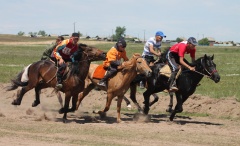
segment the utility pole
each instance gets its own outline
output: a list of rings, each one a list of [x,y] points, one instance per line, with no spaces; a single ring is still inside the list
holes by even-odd
[[[144,31],[144,44],[145,42],[145,29]]]
[[[73,23],[74,27],[74,34],[75,32],[75,24],[76,22]]]
[[[113,42],[113,28],[112,30],[112,37],[111,38]]]

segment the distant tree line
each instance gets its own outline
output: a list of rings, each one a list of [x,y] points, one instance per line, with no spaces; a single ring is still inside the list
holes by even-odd
[[[124,37],[126,36],[125,32],[126,30],[125,26],[121,27],[122,26],[117,26],[115,30],[115,34],[112,34],[111,39],[113,41],[117,41],[119,38]],[[37,32],[29,32],[28,34],[31,36],[41,35],[42,36],[47,36],[47,34],[44,30],[40,30]],[[198,41],[199,46],[200,45],[209,45],[209,42],[207,38],[204,38]],[[176,42],[180,43],[179,42],[183,41],[183,39],[179,37],[177,39],[176,37]],[[18,34],[19,36],[23,36],[25,33],[21,31],[19,31]],[[81,36],[83,35],[78,31],[78,32],[80,35]]]
[[[28,34],[31,36],[41,35],[42,36],[47,36],[46,32],[43,30],[39,30],[39,32],[29,32]],[[19,31],[18,34],[20,36],[22,36],[26,34],[22,31]]]

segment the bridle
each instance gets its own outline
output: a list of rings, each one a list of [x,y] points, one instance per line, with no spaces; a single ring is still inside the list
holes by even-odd
[[[215,69],[210,73],[206,68],[204,64],[203,63],[203,58],[201,58],[201,64],[203,67],[203,72],[205,70],[208,74],[209,75],[205,74],[201,73],[202,72],[194,71],[199,74],[200,74],[209,78],[212,78],[212,75],[216,72],[218,71]]]
[[[141,57],[137,57],[136,60],[137,61],[137,59],[141,58],[144,62],[144,59]],[[137,65],[136,66],[136,71],[139,72]],[[143,68],[142,65],[142,63],[140,63],[140,67]],[[138,63],[139,62],[137,62],[137,63]]]

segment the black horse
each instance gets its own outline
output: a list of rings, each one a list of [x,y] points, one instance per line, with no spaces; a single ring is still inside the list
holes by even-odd
[[[220,77],[216,69],[216,65],[213,61],[214,57],[214,54],[212,57],[208,56],[205,53],[204,57],[201,57],[197,59],[194,63],[195,64],[188,64],[196,67],[194,72],[187,69],[183,68],[181,75],[178,77],[177,81],[177,85],[179,90],[175,93],[177,101],[177,103],[175,107],[171,112],[170,119],[170,121],[173,121],[174,117],[175,117],[176,113],[179,113],[183,111],[182,105],[188,98],[191,95],[195,92],[197,86],[203,77],[206,76],[213,80],[216,83],[220,81]],[[149,107],[153,104],[149,103],[150,96],[154,93],[160,92],[164,90],[169,90],[169,81],[168,83],[169,78],[165,76],[159,74],[159,69],[165,64],[157,63],[151,68],[153,72],[153,75],[149,78],[147,80],[147,90],[143,93],[144,99],[144,108],[143,110],[144,114],[148,114],[149,110]],[[131,90],[130,97],[132,101],[136,101],[135,93],[136,89],[136,84],[134,85],[132,84]]]

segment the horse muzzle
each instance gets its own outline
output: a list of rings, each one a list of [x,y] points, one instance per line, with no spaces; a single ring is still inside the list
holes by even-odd
[[[106,58],[106,54],[108,53],[104,52],[100,54],[99,57],[103,60],[107,59]]]
[[[218,73],[214,73],[210,78],[216,83],[218,83],[220,81],[220,77]]]
[[[218,83],[220,80],[220,76],[219,75],[215,77],[214,78],[215,83]]]
[[[146,71],[145,74],[146,72],[145,76],[147,77],[151,77],[152,75],[152,71]]]

